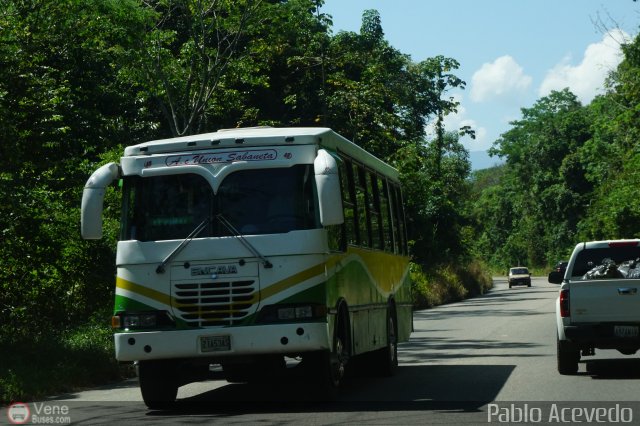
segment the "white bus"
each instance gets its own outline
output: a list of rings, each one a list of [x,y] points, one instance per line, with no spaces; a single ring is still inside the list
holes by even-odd
[[[340,386],[349,358],[369,352],[376,373],[391,374],[397,365],[397,343],[408,340],[413,325],[406,232],[398,171],[328,128],[245,128],[149,142],[127,147],[119,164],[107,163],[92,174],[83,191],[81,228],[84,239],[101,239],[103,199],[107,186],[119,180],[122,186],[121,234],[117,246],[117,272],[113,323],[117,361],[136,361],[143,400],[151,408],[163,408],[175,401],[178,387],[207,376],[210,366],[220,364],[228,381],[246,381],[265,369],[273,372],[286,366],[285,357],[298,357],[328,390]]]

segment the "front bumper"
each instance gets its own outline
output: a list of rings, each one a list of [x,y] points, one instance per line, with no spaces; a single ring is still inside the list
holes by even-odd
[[[161,359],[190,358],[223,358],[244,355],[275,354],[294,354],[312,351],[329,349],[328,323],[301,323],[299,324],[279,324],[255,326],[184,330],[149,331],[118,333],[114,334],[116,357],[117,361],[131,361]],[[230,346],[229,350],[203,351],[200,344],[201,338],[209,336],[229,336]]]

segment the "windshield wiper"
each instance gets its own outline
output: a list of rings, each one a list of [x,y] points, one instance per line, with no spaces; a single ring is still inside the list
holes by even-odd
[[[252,245],[251,245],[237,229],[221,214],[217,214],[216,217],[224,227],[246,247],[253,255],[261,260],[265,268],[272,268],[273,265]]]
[[[190,241],[194,238],[206,227],[211,218],[207,217],[168,255],[156,269],[156,273],[161,274],[165,272],[165,266],[170,260],[187,246]]]

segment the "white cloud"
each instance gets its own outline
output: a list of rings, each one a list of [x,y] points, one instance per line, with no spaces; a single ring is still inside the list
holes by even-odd
[[[540,97],[548,95],[553,90],[561,90],[567,87],[576,95],[581,102],[588,103],[603,89],[603,84],[608,73],[616,68],[622,59],[620,43],[631,38],[625,32],[617,29],[608,32],[599,43],[590,44],[586,49],[581,63],[574,66],[569,63],[571,57],[566,57],[548,72],[538,91]]]
[[[528,89],[532,82],[532,78],[524,73],[523,69],[509,54],[498,58],[492,63],[485,63],[472,75],[472,85],[470,94],[471,100],[478,102],[482,102],[501,97],[507,97],[524,93]]]

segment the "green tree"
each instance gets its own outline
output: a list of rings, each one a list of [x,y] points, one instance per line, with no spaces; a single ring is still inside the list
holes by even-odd
[[[386,159],[400,147],[400,141],[405,140],[415,141],[422,136],[425,119],[430,111],[423,110],[417,111],[409,82],[413,79],[408,70],[410,58],[392,47],[384,38],[378,11],[370,10],[364,12],[361,33],[341,32],[333,37],[327,51],[326,84],[327,114],[324,123],[381,158]]]
[[[252,58],[255,64],[251,79],[241,75],[229,80],[224,97],[214,97],[214,103],[224,107],[211,117],[213,121],[219,121],[231,126],[242,125],[262,125],[285,126],[292,125],[313,126],[324,125],[327,113],[326,74],[327,60],[326,53],[330,40],[329,28],[331,24],[330,17],[321,12],[322,0],[290,0],[286,2],[274,2],[264,6],[259,25],[254,26],[246,37],[251,39]],[[231,104],[228,98],[232,90],[238,100]]]
[[[138,95],[161,111],[166,125],[172,137],[205,132],[211,109],[215,109],[214,96],[217,92],[228,92],[226,85],[233,74],[259,85],[264,83],[258,61],[253,60],[254,55],[260,56],[261,43],[252,43],[251,33],[260,31],[262,12],[265,6],[261,0],[211,0],[207,1],[189,0],[158,0],[142,3],[146,18],[144,35],[133,48],[129,50],[130,60],[125,72],[131,83],[140,89]]]
[[[502,229],[489,228],[485,232],[501,234],[501,241],[487,235],[480,239],[485,243],[492,241],[492,245],[485,248],[485,253],[501,253],[501,266],[518,263],[526,263],[530,265],[540,265],[552,262],[557,255],[559,247],[566,247],[574,241],[578,222],[584,216],[585,206],[594,187],[587,178],[584,165],[580,160],[579,151],[591,137],[589,111],[582,106],[573,93],[566,89],[551,94],[538,100],[532,108],[522,108],[522,119],[510,123],[513,127],[496,141],[491,152],[506,159],[505,174],[498,191],[510,199],[495,214],[508,215],[512,218],[494,219],[492,223],[506,227]]]
[[[445,57],[440,55],[426,60],[414,66],[413,71],[419,75],[423,81],[429,82],[424,98],[428,106],[426,110],[435,113],[435,120],[434,125],[436,133],[436,137],[434,141],[435,161],[433,165],[435,168],[435,174],[438,178],[441,174],[442,161],[448,150],[446,145],[445,136],[444,117],[449,114],[456,113],[459,103],[453,96],[445,97],[450,90],[459,88],[464,90],[466,83],[451,72],[459,68],[459,63],[454,59]],[[475,140],[475,133],[468,127],[460,128],[460,134],[468,134]]]
[[[4,201],[0,207],[0,228],[2,243],[0,247],[0,324],[8,329],[17,329],[37,335],[84,318],[111,298],[113,282],[113,260],[112,241],[92,245],[81,241],[78,233],[80,193],[93,165],[103,153],[143,131],[146,114],[140,112],[136,99],[118,79],[121,48],[127,46],[137,35],[139,19],[137,3],[132,1],[115,2],[62,0],[54,2],[45,0],[22,1],[4,0],[0,15],[0,196]]]
[[[407,144],[391,158],[400,170],[404,186],[407,215],[411,231],[412,252],[416,261],[425,264],[445,264],[458,261],[470,255],[468,247],[464,246],[463,228],[468,224],[464,214],[464,202],[468,195],[468,185],[466,180],[469,176],[470,168],[467,151],[459,142],[457,132],[444,133],[444,143],[440,143],[435,140],[421,144]]]
[[[328,113],[326,124],[384,160],[390,160],[401,172],[405,187],[405,195],[415,258],[422,263],[451,261],[462,253],[462,200],[465,195],[465,181],[470,169],[467,152],[458,141],[458,133],[445,134],[442,124],[443,118],[456,110],[458,103],[446,94],[453,88],[464,88],[465,83],[452,72],[460,66],[456,60],[440,56],[418,63],[412,62],[410,57],[391,47],[385,39],[379,14],[374,10],[364,11],[360,33],[341,32],[332,39],[327,54],[327,80],[326,89]],[[440,128],[436,140],[425,142],[425,125],[433,119]]]
[[[634,40],[622,45],[624,59],[607,80],[607,93],[596,98],[589,107],[592,119],[591,129],[594,137],[583,146],[579,152],[580,160],[585,165],[587,177],[595,189],[587,205],[588,213],[579,225],[579,235],[581,239],[631,238],[640,235],[640,228],[637,224],[637,195],[636,186],[638,159],[638,138],[640,134],[640,84],[638,77],[640,70],[640,40],[637,36]]]

